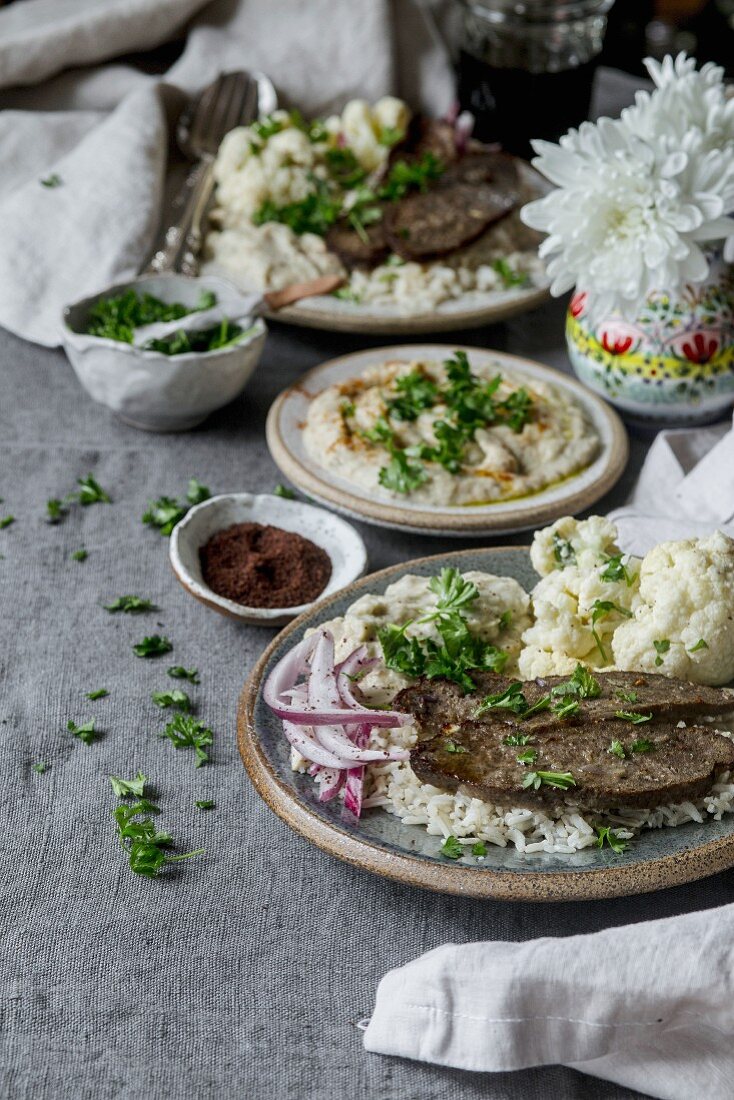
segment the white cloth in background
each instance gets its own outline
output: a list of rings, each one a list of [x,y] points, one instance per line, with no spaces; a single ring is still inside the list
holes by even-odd
[[[148,257],[159,225],[171,126],[187,95],[196,92],[223,71],[260,68],[273,79],[281,99],[313,114],[334,110],[355,95],[372,100],[386,93],[403,94],[433,114],[441,114],[451,105],[453,82],[448,54],[433,23],[426,0],[184,0],[27,0],[0,9],[0,212],[0,325],[32,341],[51,346],[59,343],[59,319],[63,305],[137,273]],[[162,78],[110,59],[185,37],[185,51]],[[39,180],[58,174],[61,185],[45,189]]]
[[[627,552],[641,556],[660,541],[707,536],[717,527],[734,538],[734,429],[727,423],[706,427],[660,432],[651,446],[634,490],[627,504],[609,514],[619,528],[619,545]]]
[[[734,905],[709,911],[611,929],[589,935],[541,939],[523,943],[490,942],[443,946],[386,975],[378,987],[375,1008],[364,1037],[365,1049],[475,1071],[505,1071],[559,1063],[664,1100],[731,1100],[734,1077]]]

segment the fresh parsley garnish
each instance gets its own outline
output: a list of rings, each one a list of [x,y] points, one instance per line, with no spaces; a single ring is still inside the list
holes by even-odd
[[[691,653],[696,652],[700,650],[709,648],[707,643],[702,637],[697,643],[687,651]]]
[[[42,774],[49,769],[50,765],[43,761],[39,761],[31,766],[33,771],[38,774]]]
[[[86,699],[93,701],[109,696],[109,690],[105,688],[100,688],[86,693]]]
[[[615,604],[613,601],[596,599],[591,608],[592,634],[600,653],[602,660],[606,662],[608,658],[600,637],[596,630],[596,624],[606,618],[611,613],[615,612],[625,617],[632,618],[632,612]]]
[[[427,473],[422,466],[414,462],[410,462],[403,450],[394,450],[387,465],[380,468],[378,475],[379,484],[384,488],[397,493],[406,494],[417,488],[427,480]]]
[[[553,535],[553,555],[557,569],[564,569],[565,567],[576,563],[576,555],[574,547],[570,541],[562,538],[556,531]]]
[[[190,478],[187,493],[187,502],[183,503],[175,498],[164,495],[153,501],[149,501],[148,506],[142,517],[143,524],[157,528],[162,536],[168,537],[176,525],[187,513],[191,507],[212,497],[210,489],[195,478]]]
[[[131,780],[125,780],[113,775],[108,776],[114,793],[119,798],[134,797],[139,799],[144,797],[144,792],[145,785],[148,781],[146,776],[142,772],[138,771],[137,776]]]
[[[189,479],[187,490],[187,499],[190,505],[193,506],[211,498],[211,490],[200,482],[194,477]]]
[[[202,721],[191,716],[179,713],[169,722],[160,736],[169,738],[176,749],[194,748],[196,760],[195,766],[198,768],[209,760],[209,756],[205,748],[213,744],[213,733]]]
[[[80,478],[76,481],[80,488],[74,495],[74,496],[82,506],[86,506],[97,503],[112,503],[110,496],[108,494],[97,481],[91,473],[85,478]]]
[[[653,644],[656,652],[655,665],[660,667],[663,663],[663,655],[669,651],[670,647],[670,642],[667,638],[660,640],[653,640]]]
[[[546,785],[565,790],[577,784],[571,772],[533,771],[526,774],[522,784],[523,788],[530,788],[539,789],[541,785]]]
[[[0,529],[5,529],[12,525],[15,521],[15,517],[12,515],[8,515],[0,519]]]
[[[631,751],[634,753],[646,753],[654,750],[655,746],[653,742],[648,739],[641,738],[634,741],[631,746]]]
[[[150,600],[134,595],[124,595],[114,600],[110,605],[103,605],[106,610],[111,613],[123,612],[124,613],[141,613],[158,610],[157,606]]]
[[[597,698],[601,693],[601,687],[598,681],[584,665],[578,663],[570,679],[552,688],[551,695],[555,697],[576,696],[580,698]]]
[[[489,695],[484,698],[472,717],[477,718],[489,710],[505,709],[519,715],[524,713],[528,709],[528,705],[522,690],[522,682],[514,681],[504,691]]]
[[[102,735],[95,728],[95,718],[82,725],[78,725],[72,720],[67,721],[67,730],[86,745],[91,744]]]
[[[423,375],[416,369],[406,374],[398,377],[395,382],[395,388],[398,393],[397,397],[387,402],[387,407],[390,415],[400,420],[413,421],[417,419],[421,412],[432,407],[435,403],[438,395],[438,387],[435,382]]]
[[[618,757],[620,759],[626,759],[626,755],[624,747],[620,740],[614,739],[611,742],[607,752]]]
[[[154,691],[152,694],[152,699],[155,704],[162,709],[173,708],[183,712],[190,712],[192,707],[191,700],[187,693],[180,689],[174,689],[169,691]]]
[[[615,692],[615,698],[621,701],[635,703],[638,699],[638,694],[633,690],[627,691],[620,689]]]
[[[527,286],[529,282],[529,277],[527,273],[519,272],[512,268],[508,262],[503,256],[492,261],[491,265],[493,269],[499,276],[505,288],[522,287]]]
[[[628,842],[622,839],[617,833],[607,826],[596,826],[597,837],[596,844],[597,848],[603,848],[606,843],[614,852],[618,854],[626,850],[629,846]]]
[[[453,860],[460,858],[463,854],[463,847],[454,835],[450,835],[444,840],[440,850],[442,855]]]
[[[498,623],[499,630],[504,631],[510,626],[512,619],[512,610],[507,608],[500,616]]]
[[[642,724],[651,720],[653,716],[652,713],[646,715],[641,713],[629,711],[619,710],[614,712],[614,716],[619,719],[628,721],[634,724]]]
[[[471,850],[471,854],[477,857],[485,857],[487,853],[487,849],[485,843],[482,841],[476,841],[472,846]]]
[[[296,492],[282,484],[277,484],[273,491],[273,495],[277,496],[283,499],[292,500],[296,499]]]
[[[146,799],[142,799],[134,804],[119,804],[112,813],[118,827],[118,836],[123,847],[127,850],[130,868],[133,872],[149,878],[155,878],[166,863],[175,863],[204,853],[202,848],[179,855],[170,855],[164,850],[173,842],[170,833],[158,831],[150,815],[160,813],[159,807]]]
[[[198,671],[196,668],[188,669],[182,666],[172,666],[167,669],[168,676],[175,679],[184,679],[193,684],[199,684],[200,682]]]
[[[342,209],[342,203],[333,190],[333,184],[314,178],[315,189],[301,200],[280,205],[267,198],[252,215],[252,220],[255,225],[262,225],[268,222],[276,222],[286,225],[298,236],[309,232],[323,237],[340,216]]]
[[[39,180],[40,185],[48,189],[53,189],[59,187],[62,183],[62,178],[57,173],[53,173],[48,176]]]
[[[601,579],[615,582],[619,582],[623,581],[629,587],[632,583],[632,578],[624,562],[625,555],[621,553],[617,555],[608,557],[605,565],[600,573]]]
[[[47,522],[51,524],[55,524],[60,522],[66,514],[67,510],[64,506],[64,502],[57,498],[51,498],[46,502],[47,518]]]
[[[443,618],[464,610],[479,597],[479,591],[474,582],[466,580],[457,569],[449,567],[441,570],[440,574],[431,578],[428,589],[437,597],[436,610],[428,613],[418,621],[424,622],[433,618]]]
[[[215,808],[215,804],[214,800],[208,799],[201,799],[195,801],[195,805],[198,809],[205,810],[210,810]]]
[[[538,756],[538,752],[536,749],[530,748],[517,755],[516,759],[518,763],[525,765],[534,764]]]
[[[198,303],[193,307],[178,303],[168,303],[148,293],[139,294],[131,288],[120,295],[102,299],[92,306],[88,314],[86,334],[121,342],[133,344],[135,329],[152,323],[177,320],[192,313],[208,309],[216,304],[216,295],[211,291],[202,291]]]
[[[468,751],[465,747],[451,739],[447,739],[444,743],[444,748],[447,753],[454,754],[462,754]]]
[[[88,551],[82,547],[71,553],[71,559],[78,562],[82,562],[86,560],[88,556]]]
[[[136,656],[143,658],[157,657],[169,652],[173,649],[173,645],[167,637],[155,634],[155,635],[144,637],[140,643],[133,645],[133,651]]]
[[[377,190],[378,197],[387,201],[396,201],[412,190],[427,191],[429,183],[439,178],[445,170],[445,166],[432,152],[427,152],[417,161],[410,162],[402,160],[395,161],[391,167],[386,182]]]
[[[533,740],[533,736],[530,734],[510,734],[503,739],[503,744],[509,746],[525,746]]]
[[[561,700],[554,704],[551,709],[556,716],[561,719],[566,719],[575,716],[578,712],[580,708],[580,702],[570,699],[565,701]]]

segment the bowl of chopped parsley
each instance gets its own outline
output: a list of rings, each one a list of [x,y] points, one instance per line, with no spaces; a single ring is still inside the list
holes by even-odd
[[[63,312],[63,342],[68,357],[80,383],[91,397],[134,426],[151,431],[177,431],[192,428],[217,409],[229,403],[242,392],[258,364],[267,330],[262,318],[253,315],[254,300],[215,275],[196,278],[170,273],[141,277],[70,305]]]

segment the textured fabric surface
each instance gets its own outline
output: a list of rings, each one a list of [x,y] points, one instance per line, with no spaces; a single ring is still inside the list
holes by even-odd
[[[21,1100],[200,1097],[323,1100],[342,1095],[382,1100],[566,1100],[625,1100],[638,1094],[558,1067],[499,1074],[473,1074],[364,1053],[357,1022],[371,1011],[378,980],[388,971],[443,943],[570,934],[715,906],[733,899],[731,874],[656,895],[579,905],[522,906],[437,896],[373,877],[325,856],[288,830],[253,793],[234,742],[237,693],[273,631],[236,625],[198,605],[176,584],[167,563],[167,541],[139,523],[148,496],[182,492],[192,474],[215,490],[268,490],[281,479],[266,452],[263,427],[274,394],[313,364],[370,342],[273,326],[262,363],[242,398],[191,434],[154,436],[124,426],[82,393],[64,356],[0,333],[0,515],[15,514],[16,524],[0,532],[0,772],[4,781],[0,919],[2,923],[0,1096]],[[162,822],[181,845],[204,846],[207,853],[150,882],[132,875],[113,834],[108,773],[131,776],[139,767],[155,782]],[[199,713],[217,733],[212,764],[195,771],[191,755],[156,737],[167,719],[150,701],[150,691],[175,683],[164,675],[169,662],[199,667],[202,686],[190,689]],[[561,366],[562,306],[555,304],[499,328],[462,332],[462,343],[498,347]],[[361,526],[373,569],[445,548],[446,542]],[[44,523],[45,500],[68,491],[91,470],[111,493],[114,504],[77,508],[56,528]],[[138,617],[110,615],[99,605],[129,591],[155,600],[161,612]],[[140,660],[130,645],[152,631],[168,634],[175,646],[170,658]],[[64,731],[68,718],[80,722],[95,714],[105,738],[87,748]],[[626,499],[645,444],[633,439],[633,459],[622,483],[597,506],[605,511]],[[214,797],[217,809],[205,814],[193,807],[198,797]],[[110,697],[91,704],[83,693],[107,687]],[[90,554],[82,564],[68,556],[82,544]],[[52,766],[43,776],[30,769],[40,759]]]

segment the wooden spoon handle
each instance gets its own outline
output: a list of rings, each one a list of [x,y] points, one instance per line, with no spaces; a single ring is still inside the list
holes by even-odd
[[[331,293],[346,281],[344,275],[330,274],[299,284],[293,284],[282,289],[264,294],[263,299],[268,310],[275,311],[308,297]]]

